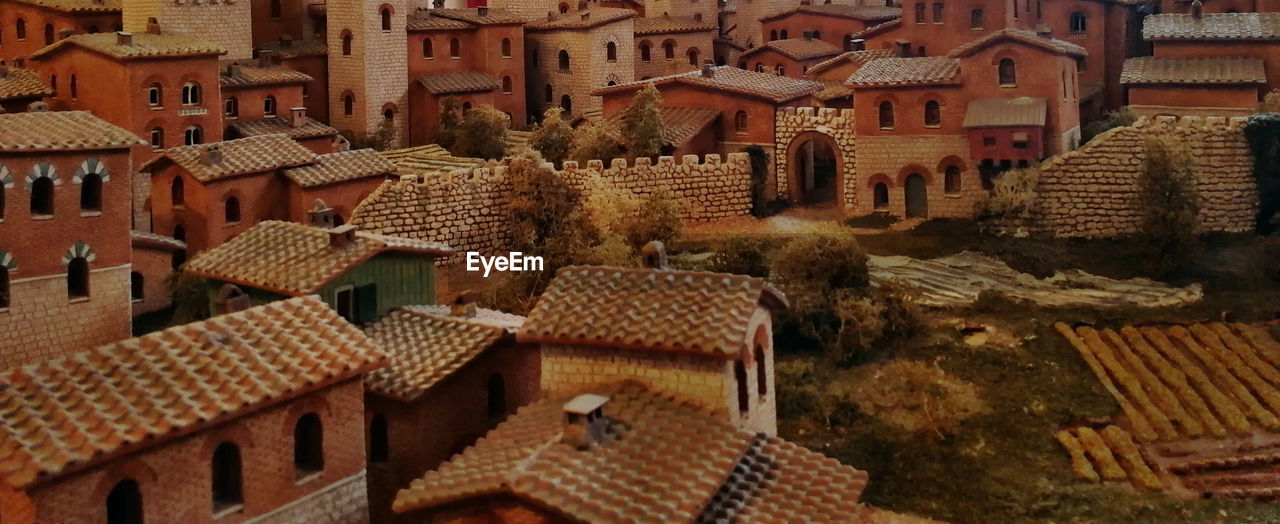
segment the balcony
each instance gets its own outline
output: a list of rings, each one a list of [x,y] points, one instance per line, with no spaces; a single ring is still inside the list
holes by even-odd
[[[189,106],[185,106],[179,109],[179,116],[194,116],[205,115],[208,113],[208,109],[205,107]]]

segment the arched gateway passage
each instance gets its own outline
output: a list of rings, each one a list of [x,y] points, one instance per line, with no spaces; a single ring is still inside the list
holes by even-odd
[[[808,132],[797,136],[788,148],[788,185],[790,201],[799,205],[814,206],[834,205],[843,199],[843,167],[840,158],[838,146],[832,138],[820,132]]]

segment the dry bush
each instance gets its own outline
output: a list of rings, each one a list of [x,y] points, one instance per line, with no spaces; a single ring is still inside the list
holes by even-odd
[[[601,230],[621,235],[625,232],[628,223],[637,213],[641,205],[642,199],[633,192],[612,183],[598,173],[594,173],[584,181],[583,192],[586,196],[583,203],[584,210],[592,223]]]
[[[1280,90],[1271,90],[1259,104],[1258,111],[1260,113],[1280,113]]]
[[[660,186],[642,199],[633,218],[629,220],[624,235],[627,241],[633,248],[638,250],[650,241],[657,240],[669,244],[680,236],[683,229],[682,206],[667,188]]]
[[[746,237],[732,237],[721,244],[710,259],[710,271],[758,277],[769,277],[769,249],[767,243],[759,239]]]
[[[1001,174],[993,180],[994,186],[990,195],[985,199],[982,205],[982,214],[986,216],[1001,216],[1006,214],[1031,210],[1034,205],[1040,172],[1035,168],[1026,168],[1007,171]]]
[[[849,401],[863,413],[876,418],[895,428],[911,433],[928,433],[940,439],[959,431],[960,423],[971,417],[989,411],[988,405],[982,398],[977,385],[953,376],[936,366],[909,360],[893,360],[880,364],[866,366],[859,370],[855,379],[838,382],[831,385],[828,391],[834,401]]]

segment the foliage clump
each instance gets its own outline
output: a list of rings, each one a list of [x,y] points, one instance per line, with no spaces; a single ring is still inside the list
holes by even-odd
[[[592,123],[587,123],[577,128],[573,133],[570,148],[569,158],[584,166],[591,160],[600,160],[606,162],[621,155],[622,145],[608,133],[603,126]]]
[[[452,152],[458,137],[461,120],[458,115],[461,106],[457,98],[452,96],[444,98],[441,102],[440,117],[434,137],[434,141],[442,147]]]
[[[645,85],[636,95],[629,106],[622,111],[621,131],[623,138],[624,146],[631,158],[644,157],[653,157],[659,155],[666,142],[663,136],[664,125],[661,112],[662,97],[656,87],[651,83]]]
[[[1138,177],[1138,200],[1141,213],[1140,238],[1147,246],[1150,253],[1148,260],[1153,266],[1152,271],[1168,275],[1182,269],[1193,260],[1198,250],[1200,225],[1197,190],[1191,154],[1183,143],[1167,136],[1147,138],[1144,145],[1144,157]]]
[[[1258,113],[1280,113],[1280,90],[1272,90],[1267,94],[1259,104],[1258,109]]]
[[[965,419],[990,411],[977,385],[949,374],[938,366],[910,360],[892,360],[884,363],[865,366],[858,370],[858,379],[833,383],[828,389],[831,401],[852,403],[862,413],[874,417],[895,428],[910,433],[931,435],[940,440],[956,432]]]
[[[450,151],[456,156],[473,158],[498,159],[504,155],[506,147],[506,135],[510,117],[488,104],[483,104],[466,112],[457,129],[456,139]]]
[[[682,206],[666,187],[660,186],[641,199],[635,215],[624,232],[627,244],[638,250],[651,241],[658,240],[668,245],[680,235],[683,229]]]
[[[209,318],[210,310],[209,284],[206,279],[194,276],[181,271],[177,271],[167,274],[165,281],[165,286],[173,302],[175,308],[172,319],[173,325],[179,325]]]
[[[711,257],[709,270],[714,272],[744,275],[756,277],[767,277],[769,273],[769,247],[767,243],[759,239],[747,237],[732,237],[722,243]]]
[[[394,121],[384,119],[373,132],[365,133],[356,133],[344,132],[344,137],[348,140],[351,149],[373,149],[379,151],[384,151],[390,149],[395,146],[397,133],[395,128]]]
[[[1037,168],[1026,168],[1007,171],[994,178],[992,191],[983,202],[981,212],[982,216],[1002,216],[1008,214],[1029,211],[1033,208],[1040,174]]]
[[[1095,137],[1113,128],[1122,127],[1131,125],[1137,121],[1138,115],[1131,110],[1127,105],[1113,111],[1109,111],[1104,114],[1102,119],[1087,123],[1081,128],[1081,144],[1086,143]]]
[[[573,140],[574,130],[563,118],[563,109],[559,107],[551,107],[545,111],[541,122],[534,127],[530,136],[530,146],[541,153],[542,157],[548,161],[558,165],[568,158]]]

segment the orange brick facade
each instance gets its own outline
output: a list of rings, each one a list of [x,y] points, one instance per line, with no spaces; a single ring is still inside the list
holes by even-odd
[[[522,24],[478,24],[465,28],[445,30],[414,30],[407,33],[408,79],[411,116],[410,145],[434,144],[434,135],[439,123],[442,100],[450,95],[456,97],[460,103],[473,107],[483,104],[491,105],[510,116],[512,128],[524,127],[528,121],[526,109],[526,80],[524,67],[525,45]],[[464,91],[453,93],[432,93],[417,81],[424,75],[467,71],[482,73],[497,80],[499,87],[481,91]],[[453,57],[454,48],[459,52]]]
[[[120,10],[103,9],[97,12],[73,13],[53,9],[17,0],[2,0],[0,6],[0,58],[12,65],[24,62],[26,57],[59,39],[62,32],[83,33],[94,33],[120,30],[122,26]]]
[[[134,316],[163,309],[173,303],[165,281],[174,270],[174,249],[139,244],[135,242],[132,254],[132,262],[130,280],[130,299],[132,303],[132,312]]]
[[[279,197],[286,192],[286,182],[274,172],[256,173],[218,180],[203,184],[180,167],[170,164],[151,175],[151,207],[154,232],[187,241],[189,256],[217,246],[262,220],[287,220],[290,210],[288,206],[282,206]],[[225,207],[227,200],[232,197],[239,199],[240,221],[228,221]],[[173,181],[180,177],[182,181],[183,200],[181,204],[173,205]]]
[[[815,39],[821,40],[843,50],[849,50],[848,45],[849,36],[877,23],[850,18],[803,11],[796,11],[762,21],[762,42],[791,38],[801,38],[806,31],[816,31]]]

